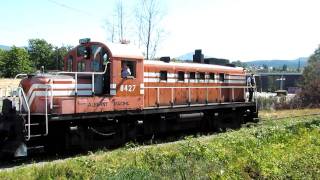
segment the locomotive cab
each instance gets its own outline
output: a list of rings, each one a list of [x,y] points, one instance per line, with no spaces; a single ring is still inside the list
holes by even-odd
[[[91,98],[86,97],[86,100],[78,96],[79,100],[86,103],[81,103],[76,107],[76,111],[80,113],[85,112],[97,112],[118,110],[139,109],[143,109],[143,57],[139,50],[133,48],[132,46],[124,44],[107,44],[107,45],[97,42],[90,42],[90,39],[81,39],[80,44],[69,52],[64,59],[64,65],[65,74],[74,74],[76,83],[80,88],[84,84],[91,84],[91,93],[82,94],[82,96],[91,96]],[[85,104],[90,107],[93,105],[96,109],[88,109],[81,106]]]
[[[69,52],[65,58],[65,63],[64,70],[68,72],[76,72],[80,75],[77,79],[78,83],[81,81],[94,81],[94,89],[92,93],[99,95],[106,94],[110,94],[110,52],[103,44],[99,43],[90,43],[90,39],[80,39],[80,45],[75,48]],[[94,78],[90,77],[90,72],[94,74]],[[83,73],[87,71],[89,73]]]

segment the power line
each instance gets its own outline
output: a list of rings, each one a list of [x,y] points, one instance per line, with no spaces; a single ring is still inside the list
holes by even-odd
[[[92,16],[96,17],[98,17],[93,14],[89,12],[76,8],[73,7],[63,3],[58,2],[54,0],[47,0],[47,1],[56,5],[60,7],[62,7],[73,11],[76,12]]]

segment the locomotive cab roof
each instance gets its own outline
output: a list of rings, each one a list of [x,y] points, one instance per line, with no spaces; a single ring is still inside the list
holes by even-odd
[[[74,48],[77,48],[86,45],[91,45],[98,44],[104,46],[109,50],[113,58],[114,57],[122,57],[136,59],[143,59],[144,57],[141,50],[135,46],[130,44],[123,44],[107,42],[106,43],[96,42],[91,42],[90,39],[86,38],[87,39],[81,39],[79,45]]]
[[[109,43],[109,42],[105,44],[109,49],[110,50],[113,57],[126,57],[136,59],[144,59],[144,57],[142,53],[141,49],[138,48],[133,45],[127,44],[123,44]]]

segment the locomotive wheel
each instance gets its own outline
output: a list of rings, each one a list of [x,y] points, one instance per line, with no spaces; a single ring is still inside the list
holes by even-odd
[[[103,123],[102,125],[98,126],[89,126],[88,130],[89,130],[87,138],[90,142],[90,146],[95,147],[116,147],[121,145],[125,143],[126,139],[126,125],[123,121],[115,120],[111,121],[113,122],[107,123]]]
[[[231,114],[227,114],[223,112],[221,112],[220,116],[214,117],[214,130],[220,132],[224,132],[228,129],[237,129],[241,127],[241,123],[238,118],[240,117],[236,116],[239,114],[235,112]]]

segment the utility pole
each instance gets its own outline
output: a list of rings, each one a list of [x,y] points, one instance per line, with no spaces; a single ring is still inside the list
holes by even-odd
[[[283,81],[287,80],[283,77],[283,73],[281,76],[281,78],[275,80],[280,81],[280,90],[283,90]]]
[[[301,67],[300,60],[302,59],[299,58],[297,71],[300,72],[300,65]]]

